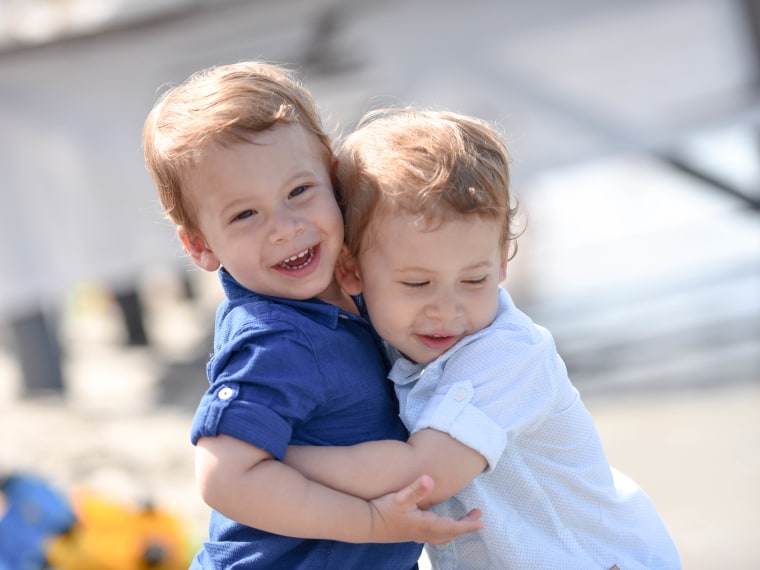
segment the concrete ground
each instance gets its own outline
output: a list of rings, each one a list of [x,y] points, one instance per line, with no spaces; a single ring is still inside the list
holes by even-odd
[[[682,556],[684,568],[695,570],[760,567],[760,549],[756,541],[760,524],[760,456],[756,453],[760,442],[760,389],[756,384],[727,388],[628,398],[587,398],[587,403],[599,428],[612,464],[635,479],[652,497],[672,534]],[[65,490],[81,484],[104,490],[119,498],[134,499],[148,495],[187,519],[198,538],[204,535],[207,511],[195,491],[192,478],[192,449],[188,442],[190,415],[188,411],[165,408],[126,412],[97,412],[95,408],[83,409],[73,402],[62,403],[56,399],[19,400],[6,395],[0,404],[0,466],[4,470],[24,468],[48,478]],[[132,363],[134,374],[139,376],[143,369]],[[128,366],[126,361],[113,360],[119,367]]]

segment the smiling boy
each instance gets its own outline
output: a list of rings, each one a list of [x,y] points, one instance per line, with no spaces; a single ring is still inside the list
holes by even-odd
[[[365,498],[391,489],[423,472],[435,478],[437,487],[422,505],[436,504],[434,511],[456,518],[475,506],[483,508],[484,530],[455,538],[450,544],[426,547],[434,569],[455,570],[509,568],[551,569],[555,568],[669,570],[681,567],[677,551],[652,502],[635,483],[609,465],[594,423],[570,380],[550,334],[517,309],[503,286],[514,233],[515,208],[510,194],[508,153],[499,134],[491,125],[474,118],[452,113],[409,109],[379,110],[365,117],[337,150],[337,170],[349,252],[339,263],[339,281],[346,292],[363,295],[372,324],[396,354],[390,374],[400,403],[400,414],[411,434],[408,442],[372,442],[344,448],[290,448],[286,460],[315,480]]]
[[[204,151],[203,161],[187,166],[183,199],[194,205],[197,228],[179,225],[178,234],[193,261],[206,271],[216,271],[221,265],[245,288],[260,294],[297,299],[319,298],[350,311],[355,311],[353,302],[340,288],[333,278],[333,271],[342,243],[342,217],[334,197],[329,171],[325,169],[326,150],[318,139],[296,123],[285,123],[255,135],[250,144],[212,145]]]
[[[203,70],[162,95],[146,120],[143,138],[146,162],[164,207],[188,255],[202,270],[218,271],[226,298],[217,311],[214,350],[207,367],[210,386],[196,410],[191,438],[196,447],[196,476],[202,497],[213,508],[208,539],[194,561],[192,568],[372,568],[393,570],[414,568],[422,546],[398,541],[443,541],[481,527],[475,516],[456,521],[417,510],[416,503],[430,492],[432,480],[421,477],[399,493],[368,502],[311,482],[281,461],[288,445],[349,445],[382,438],[401,440],[408,434],[397,416],[397,403],[386,377],[388,364],[375,334],[353,297],[340,290],[333,273],[343,242],[343,220],[333,192],[330,170],[332,149],[309,93],[285,69],[259,62],[245,62]]]

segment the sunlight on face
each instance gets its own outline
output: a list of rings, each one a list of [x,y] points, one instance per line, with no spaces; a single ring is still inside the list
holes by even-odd
[[[498,287],[506,275],[506,250],[500,244],[501,222],[477,217],[462,218],[429,227],[414,216],[407,214],[393,214],[374,220],[369,228],[371,243],[360,255],[359,268],[363,293],[373,325],[384,339],[410,359],[422,363],[430,363],[464,336],[484,328],[494,320],[498,305]]]

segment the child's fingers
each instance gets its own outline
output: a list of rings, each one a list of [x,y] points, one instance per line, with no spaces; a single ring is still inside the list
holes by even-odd
[[[434,485],[433,479],[427,475],[422,475],[409,485],[397,493],[396,497],[397,501],[411,508],[416,505],[432,492]]]
[[[435,545],[446,544],[458,536],[477,531],[483,528],[483,522],[477,519],[473,518],[471,518],[469,514],[456,521],[445,517],[438,517],[430,523],[435,525],[437,531],[433,537],[431,532],[431,537],[425,541]]]
[[[417,526],[417,541],[433,544],[445,544],[460,535],[476,531],[483,527],[483,523],[480,519],[482,512],[478,509],[474,509],[458,520],[438,515],[431,511],[423,511],[418,509],[417,504],[428,496],[434,488],[434,480],[428,475],[422,475],[409,485],[393,495],[394,511],[406,513],[407,518],[411,516]]]
[[[482,512],[480,509],[474,508],[465,515],[458,520],[462,521],[466,521],[470,520],[475,521],[479,521],[482,516]]]

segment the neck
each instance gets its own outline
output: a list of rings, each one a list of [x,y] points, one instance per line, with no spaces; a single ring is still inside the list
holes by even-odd
[[[321,294],[316,297],[323,301],[337,306],[345,311],[350,312],[355,314],[359,314],[358,309],[351,296],[341,289],[337,282],[333,280],[328,288]]]

